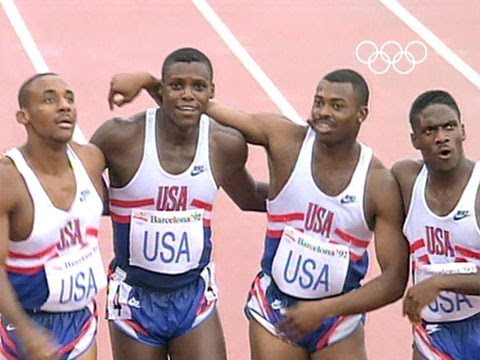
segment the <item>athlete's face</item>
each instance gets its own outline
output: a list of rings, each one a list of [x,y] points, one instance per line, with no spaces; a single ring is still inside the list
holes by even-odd
[[[212,82],[212,75],[208,68],[205,64],[198,62],[177,62],[168,67],[162,80],[162,88],[161,92],[163,109],[168,116],[179,125],[185,125],[190,126],[194,124],[198,124],[201,114],[206,110],[209,99],[213,98],[214,94],[214,85]]]
[[[415,148],[421,151],[424,160],[431,170],[442,172],[446,172],[455,168],[459,162],[464,156],[463,149],[463,142],[465,138],[464,126],[460,122],[458,115],[451,107],[443,104],[434,104],[427,107],[419,113],[417,121],[414,125],[414,130],[411,136],[412,142]]]
[[[360,124],[368,116],[368,108],[360,104],[358,97],[351,83],[346,83],[330,82],[324,79],[320,81],[317,87],[312,108],[311,118],[308,122],[316,133],[318,140],[326,144],[333,144],[341,142],[355,140],[359,130]]]
[[[41,138],[48,141],[52,141],[60,143],[66,143],[71,140],[76,122],[76,107],[74,101],[74,93],[67,84],[61,77],[54,75],[47,75],[34,80],[30,85],[27,92],[27,102],[25,107],[17,112],[17,120],[26,126],[29,136],[33,136]]]

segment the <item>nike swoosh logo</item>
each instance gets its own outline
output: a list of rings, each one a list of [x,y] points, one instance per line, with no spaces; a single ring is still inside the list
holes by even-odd
[[[352,203],[356,201],[356,196],[348,195],[344,196],[341,200],[341,203],[344,204]]]
[[[207,170],[206,166],[202,165],[198,166],[194,166],[194,167],[191,172],[191,176],[195,176],[200,174],[206,171]]]
[[[469,211],[459,211],[454,215],[453,219],[456,221],[463,219],[469,216],[471,216],[470,215]]]

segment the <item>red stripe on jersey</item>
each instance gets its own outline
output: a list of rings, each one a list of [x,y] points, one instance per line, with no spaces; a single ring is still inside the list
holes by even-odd
[[[305,213],[299,213],[279,214],[272,214],[268,213],[267,216],[268,221],[273,222],[285,222],[297,220],[303,221],[305,217]]]
[[[363,248],[367,248],[369,244],[369,241],[360,239],[353,236],[354,235],[349,234],[346,232],[337,228],[334,233],[344,240],[357,247]]]
[[[410,252],[412,253],[422,248],[425,248],[425,243],[423,238],[421,238],[416,240],[411,244],[410,248]]]
[[[421,262],[425,264],[430,264],[430,260],[428,255],[426,254],[422,256],[421,256],[416,260],[420,262]]]
[[[110,215],[112,220],[118,223],[124,223],[122,224],[130,223],[130,217],[129,215],[123,216],[125,215],[120,215],[114,212],[110,211]]]
[[[475,259],[480,260],[480,252],[479,252],[469,249],[456,245],[455,246],[455,250],[459,252],[463,256]]]
[[[6,268],[7,272],[16,273],[14,274],[30,275],[34,275],[38,273],[43,270],[44,266],[43,265],[34,267],[25,267],[25,268],[6,265]]]
[[[98,237],[98,229],[94,228],[87,228],[86,230],[86,234],[91,236]]]
[[[110,204],[113,206],[124,208],[133,208],[147,206],[156,204],[154,198],[149,198],[147,199],[130,200],[110,199]]]
[[[25,254],[9,251],[8,256],[9,258],[16,259],[38,259],[44,257],[50,253],[53,253],[55,250],[57,245],[55,244],[45,249],[40,252],[33,254]]]
[[[198,199],[193,199],[192,203],[191,201],[191,206],[198,207],[196,208],[201,208],[208,211],[212,211],[213,207],[212,204],[207,203],[202,201]]]
[[[267,229],[267,237],[278,239],[280,239],[282,235],[283,231],[284,230],[273,230]]]

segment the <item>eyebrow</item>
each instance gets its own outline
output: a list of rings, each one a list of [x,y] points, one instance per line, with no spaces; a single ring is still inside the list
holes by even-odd
[[[42,94],[45,95],[49,95],[56,94],[56,91],[52,89],[46,89],[48,90],[44,90]],[[65,89],[65,93],[69,95],[74,95],[74,92],[71,90],[67,89],[66,91]]]

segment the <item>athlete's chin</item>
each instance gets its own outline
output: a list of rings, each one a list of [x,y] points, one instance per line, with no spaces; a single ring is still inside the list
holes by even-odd
[[[189,116],[179,116],[176,118],[176,122],[178,126],[184,128],[188,128],[194,126],[198,126],[198,125],[200,121],[200,114],[197,114],[193,115]]]

